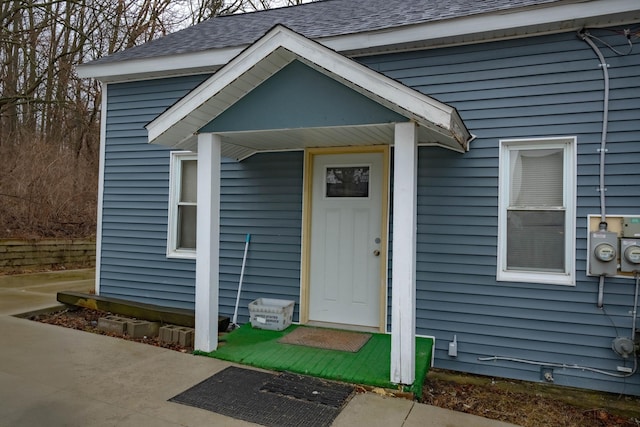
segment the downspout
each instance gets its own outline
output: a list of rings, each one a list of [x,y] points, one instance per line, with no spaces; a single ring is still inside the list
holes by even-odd
[[[632,323],[632,329],[631,340],[635,342],[636,338],[637,327],[636,326],[638,310],[638,300],[640,284],[640,272],[635,272],[635,284],[634,303]]]
[[[600,62],[599,66],[603,69],[604,88],[603,111],[603,119],[601,137],[601,144],[599,150],[599,185],[598,190],[600,194],[600,216],[599,231],[606,231],[608,225],[606,221],[606,199],[605,194],[606,190],[605,183],[605,162],[608,126],[610,81],[607,64],[604,57],[599,49],[591,39],[589,32],[583,30],[578,33],[579,38],[586,42],[596,54]],[[603,308],[604,291],[605,275],[599,276],[598,296],[597,307]]]

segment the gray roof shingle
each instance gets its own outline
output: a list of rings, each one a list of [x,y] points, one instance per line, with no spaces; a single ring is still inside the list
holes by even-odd
[[[138,59],[144,59],[204,51],[219,48],[243,46],[253,43],[278,23],[311,39],[373,31],[425,23],[486,13],[493,13],[512,9],[528,7],[556,2],[561,0],[358,0],[322,0],[311,3],[256,12],[215,17],[196,25],[149,42],[93,61],[92,64],[103,64]]]

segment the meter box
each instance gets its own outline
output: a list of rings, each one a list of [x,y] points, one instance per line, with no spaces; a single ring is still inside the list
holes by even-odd
[[[622,226],[622,237],[629,238],[640,238],[640,217],[623,217]]]
[[[615,276],[617,272],[617,258],[618,234],[614,232],[603,231],[591,232],[590,235],[589,273],[593,275],[598,275]]]
[[[622,238],[620,241],[620,260],[621,258],[620,268],[621,272],[640,272],[640,238],[636,239]]]
[[[606,215],[604,222],[601,215],[588,215],[588,246],[587,267],[588,275],[595,276],[606,276],[622,278],[634,278],[636,274],[640,274],[640,215]]]

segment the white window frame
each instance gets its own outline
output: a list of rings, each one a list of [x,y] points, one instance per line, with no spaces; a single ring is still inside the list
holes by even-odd
[[[178,210],[181,185],[182,167],[182,162],[193,160],[197,160],[197,154],[190,151],[172,151],[170,158],[169,197],[168,219],[167,254],[167,258],[196,259],[196,249],[183,249],[177,247],[178,235]]]
[[[575,263],[576,203],[576,136],[566,137],[515,139],[504,139],[499,142],[499,186],[498,221],[497,281],[521,282],[575,286]],[[507,270],[507,213],[510,184],[510,176],[509,151],[516,149],[552,149],[562,148],[564,153],[564,171],[563,202],[565,209],[565,271],[560,273],[535,271]]]

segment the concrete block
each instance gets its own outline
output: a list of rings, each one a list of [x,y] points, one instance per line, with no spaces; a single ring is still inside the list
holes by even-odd
[[[159,328],[159,333],[160,341],[166,343],[171,343],[178,344],[185,347],[193,347],[194,341],[194,328],[172,325],[166,325]]]
[[[176,326],[172,331],[172,337],[171,342],[174,343],[178,343],[179,341],[179,339],[180,331],[182,327],[180,326]]]
[[[127,331],[127,321],[128,319],[113,315],[109,315],[98,320],[98,330],[108,333],[123,334]]]
[[[178,334],[176,334],[176,341],[174,341],[173,334],[174,336],[174,332],[178,327],[179,326],[171,325],[166,325],[159,328],[159,337],[161,342],[166,343],[173,343],[177,342],[178,336]]]
[[[194,328],[182,327],[179,330],[179,337],[178,342],[181,346],[186,347],[193,347],[194,345]]]
[[[158,335],[159,331],[159,323],[142,320],[133,320],[129,319],[131,320],[127,320],[127,329],[126,331],[128,335],[134,338],[150,337],[154,337]]]

